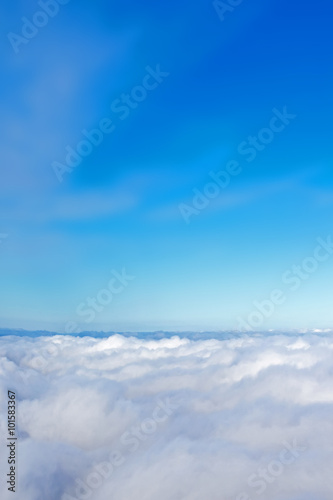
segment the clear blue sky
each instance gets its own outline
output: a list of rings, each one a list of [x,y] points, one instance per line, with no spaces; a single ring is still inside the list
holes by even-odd
[[[46,16],[34,16],[41,8],[37,2],[24,0],[0,6],[0,47],[3,72],[0,85],[2,95],[1,130],[1,212],[0,233],[8,236],[0,239],[1,323],[3,327],[42,328],[63,331],[68,320],[77,323],[81,329],[127,330],[237,328],[237,317],[246,318],[253,309],[253,301],[267,299],[275,287],[284,291],[286,300],[263,323],[261,328],[333,327],[332,289],[333,257],[324,262],[293,292],[280,276],[313,254],[318,238],[333,234],[332,113],[332,4],[323,1],[245,0],[221,21],[211,1],[179,1],[69,1],[29,39],[8,38],[9,32],[22,36],[23,17],[42,23]],[[210,180],[209,172],[223,170],[231,159],[237,161],[242,171],[200,212],[192,214],[187,224],[178,206],[193,206],[194,188],[201,192]],[[54,171],[54,161],[64,164],[68,145],[75,149],[84,138],[82,131],[95,129],[105,117],[112,121],[112,130],[72,172],[65,172],[60,183]],[[112,277],[112,270],[123,270],[136,277],[87,323],[77,313],[77,307],[105,287]],[[244,143],[271,123],[274,108],[281,112],[285,105],[289,114],[296,115],[284,129],[274,133],[264,148],[260,142],[252,162]],[[156,87],[154,77],[149,78],[150,91],[134,90],[158,64],[164,76]],[[118,102],[133,91],[140,101],[126,105],[121,114]]]

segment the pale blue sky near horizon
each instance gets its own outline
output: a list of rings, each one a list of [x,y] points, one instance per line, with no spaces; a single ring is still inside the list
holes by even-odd
[[[333,328],[332,289],[333,255],[322,261],[294,292],[282,276],[313,255],[319,239],[332,235],[333,184],[331,142],[332,90],[333,86],[331,17],[333,6],[325,1],[292,4],[284,0],[245,0],[221,21],[212,3],[203,1],[161,4],[151,1],[70,1],[29,40],[18,45],[16,54],[7,33],[21,34],[24,16],[30,20],[41,8],[36,1],[21,1],[0,6],[0,52],[3,76],[0,85],[3,100],[0,141],[2,157],[0,235],[8,235],[0,240],[0,323],[2,327],[64,331],[70,321],[80,330],[236,330],[239,316],[245,320],[254,310],[253,302],[268,300],[274,288],[282,290],[285,300],[259,325],[258,329]],[[209,172],[224,170],[230,160],[236,160],[242,169],[206,208],[192,215],[187,225],[179,209],[180,204],[193,205],[194,188],[202,192],[210,179]],[[52,165],[65,162],[67,147],[75,148],[85,138],[81,131],[95,129],[105,117],[111,119],[115,128],[59,183]],[[283,111],[296,116],[279,132],[274,132],[271,142],[261,146],[252,162],[239,146],[270,125],[275,110]],[[114,270],[121,274],[123,269],[134,278],[92,315],[79,316],[76,309],[108,286]],[[127,107],[126,119],[110,105],[142,83],[148,72],[159,66],[164,77],[141,101]]]

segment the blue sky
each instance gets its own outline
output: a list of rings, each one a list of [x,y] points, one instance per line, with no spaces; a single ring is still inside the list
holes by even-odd
[[[42,328],[63,331],[70,320],[81,330],[233,329],[254,310],[253,302],[268,299],[273,289],[283,289],[286,301],[261,323],[260,328],[324,328],[333,327],[332,284],[333,256],[324,262],[292,293],[281,278],[284,273],[313,254],[318,237],[325,238],[332,234],[333,187],[331,141],[332,91],[333,86],[331,21],[332,6],[325,1],[296,3],[268,0],[244,1],[221,21],[211,1],[160,3],[149,1],[70,1],[29,39],[13,48],[7,33],[22,34],[24,16],[31,21],[41,8],[38,3],[28,0],[0,6],[0,46],[3,74],[0,85],[3,100],[0,138],[2,158],[0,233],[8,236],[0,240],[1,322],[3,327]],[[206,208],[185,221],[178,207],[182,204],[192,206],[195,188],[201,192],[210,180],[209,172],[224,170],[229,161],[236,160],[242,169]],[[52,165],[65,162],[67,146],[75,149],[84,138],[82,131],[95,129],[107,117],[115,128],[70,172],[65,172],[60,183]],[[77,306],[106,287],[114,271],[124,270],[135,278],[87,323],[77,313]],[[268,126],[276,109],[282,112],[283,108],[296,117],[249,161],[238,151],[239,145]],[[144,81],[148,67],[154,71],[158,65],[165,76],[123,119],[109,107]]]

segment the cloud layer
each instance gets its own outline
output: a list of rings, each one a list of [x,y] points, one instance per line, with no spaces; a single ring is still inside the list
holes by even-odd
[[[109,338],[75,337],[58,335],[49,337],[1,337],[0,345],[1,435],[7,436],[7,389],[16,390],[19,439],[18,444],[18,498],[26,500],[112,499],[181,500],[250,500],[262,498],[273,500],[327,500],[332,498],[333,432],[333,340],[329,331],[303,334],[243,334],[233,338],[229,334],[225,339],[205,338],[204,333],[195,340],[180,336],[158,339],[113,335]],[[3,440],[0,450],[2,499],[13,498],[5,485],[7,469],[7,450]]]

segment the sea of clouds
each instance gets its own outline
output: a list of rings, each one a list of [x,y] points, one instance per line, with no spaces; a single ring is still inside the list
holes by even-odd
[[[0,341],[0,432],[0,479],[1,499],[40,500],[231,500],[333,500],[333,332],[328,332],[221,335],[177,335],[160,338],[114,334],[106,338],[63,336],[1,336]],[[18,417],[17,468],[17,493],[7,491],[7,390],[16,391]]]

